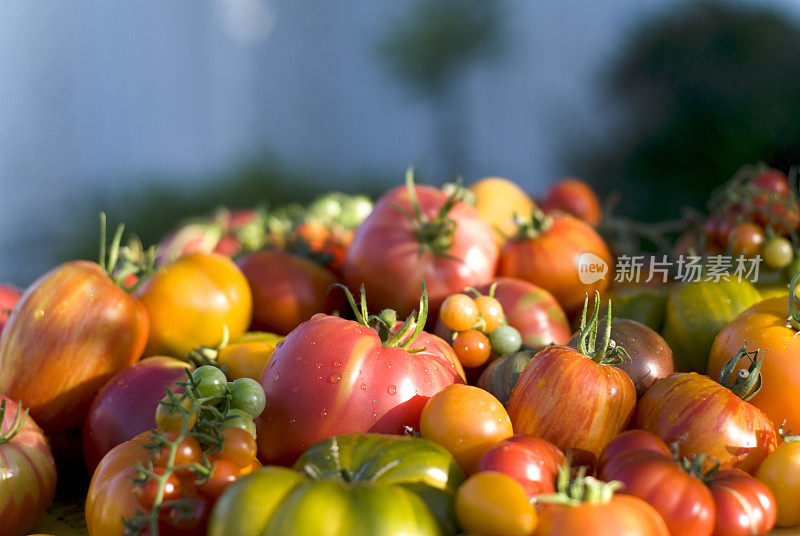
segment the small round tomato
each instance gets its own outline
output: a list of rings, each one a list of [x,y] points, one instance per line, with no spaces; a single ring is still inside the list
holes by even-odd
[[[510,354],[520,350],[522,343],[521,335],[514,327],[507,325],[501,325],[494,329],[489,336],[492,351],[498,355]]]
[[[264,391],[260,384],[255,380],[248,378],[242,378],[233,381],[229,385],[231,396],[231,408],[242,410],[253,418],[258,417],[265,408],[266,402]]]
[[[495,471],[482,471],[469,477],[457,490],[455,503],[456,515],[461,526],[468,532],[477,536],[530,536],[535,528],[537,520],[536,512],[522,486],[515,480],[506,474]]]
[[[542,206],[545,212],[550,213],[556,211],[566,212],[584,221],[593,226],[598,226],[602,217],[601,204],[594,191],[586,182],[576,178],[568,177],[560,180],[552,186],[545,196]]]
[[[778,236],[774,236],[765,243],[761,253],[765,263],[769,267],[775,269],[782,269],[791,264],[794,257],[794,253],[791,241],[786,238]]]
[[[764,232],[758,225],[748,222],[744,222],[735,226],[730,233],[729,240],[734,255],[743,255],[747,257],[752,257],[759,253],[764,241]]]
[[[565,456],[559,448],[544,439],[524,434],[517,434],[499,442],[485,453],[480,459],[478,466],[478,471],[499,471],[510,476],[518,481],[531,499],[538,495],[554,493],[555,489],[555,482],[559,467],[565,463]]]
[[[475,472],[479,460],[483,454],[499,441],[512,436],[513,432],[511,422],[504,407],[493,395],[479,388],[462,384],[454,384],[445,388],[431,398],[423,408],[420,419],[420,433],[422,437],[440,444],[450,451],[467,474]]]
[[[492,333],[494,329],[503,324],[505,320],[505,316],[502,304],[495,298],[491,296],[483,295],[478,297],[474,301],[477,306],[480,318],[485,322],[483,331],[487,334]]]
[[[440,310],[440,318],[445,327],[453,331],[460,332],[472,329],[479,317],[479,311],[475,302],[471,297],[464,294],[454,294],[445,299]]]
[[[152,476],[137,490],[139,503],[147,511],[151,510],[156,501],[159,490],[159,480]],[[180,479],[174,474],[170,474],[164,485],[162,498],[163,502],[176,500],[181,497],[182,492]],[[160,479],[165,473],[165,467],[154,467],[153,472]]]
[[[210,365],[205,365],[196,369],[192,374],[192,379],[195,383],[195,390],[199,398],[218,399],[224,396],[227,391],[227,378],[223,372],[217,367]]]
[[[216,454],[216,458],[225,460],[232,463],[238,467],[244,468],[251,464],[255,458],[257,453],[257,447],[255,439],[250,433],[243,429],[227,427],[222,431],[223,441],[219,451]]]
[[[751,184],[756,187],[783,195],[789,194],[789,188],[786,176],[778,170],[773,169],[769,169],[756,176],[751,182]]]
[[[790,527],[800,525],[800,475],[800,441],[789,440],[780,444],[772,453],[767,456],[758,469],[756,477],[768,487],[774,496],[777,506],[777,512],[776,525],[782,527]]]
[[[145,306],[150,320],[150,331],[145,355],[161,354],[182,357],[194,348],[201,346],[215,347],[223,338],[223,331],[227,328],[230,337],[234,338],[244,333],[250,323],[252,311],[252,298],[247,279],[229,258],[218,254],[195,253],[180,258],[174,262],[162,267],[136,290],[136,294]]]
[[[225,459],[215,459],[211,473],[206,480],[197,486],[198,490],[205,495],[209,497],[219,497],[225,489],[239,477],[243,469],[234,463]]]
[[[202,450],[197,440],[191,436],[187,436],[176,446],[176,452],[173,464],[174,466],[194,464],[202,462]],[[153,459],[154,466],[166,466],[170,455],[170,448],[166,445],[157,451]],[[175,441],[177,438],[177,434],[173,432],[169,432],[165,435],[169,441]]]
[[[156,426],[160,431],[178,433],[181,429],[184,418],[184,413],[177,408],[166,404],[167,399],[162,399],[156,410],[155,419]],[[189,430],[194,426],[197,416],[196,412],[188,416],[187,427]],[[185,398],[179,404],[187,411],[191,409],[192,403],[189,398]]]
[[[468,330],[462,332],[457,335],[453,342],[453,348],[457,357],[464,367],[477,367],[484,364],[490,356],[492,349],[489,338],[481,332],[477,330]]]

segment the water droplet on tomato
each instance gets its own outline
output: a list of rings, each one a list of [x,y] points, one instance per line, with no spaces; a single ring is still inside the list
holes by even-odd
[[[319,414],[320,418],[323,418],[327,416],[327,411],[326,409],[322,409]]]
[[[669,413],[668,417],[667,417],[669,422],[674,422],[677,420],[678,416],[678,412],[676,411]]]
[[[342,362],[338,360],[333,361],[333,367],[337,367],[337,368],[342,366]]]
[[[35,316],[36,319],[40,319],[44,317],[45,313],[44,310],[40,309],[36,311],[34,316]]]
[[[342,377],[341,378],[341,374],[335,373],[330,375],[328,379],[330,383],[335,384],[341,381]]]
[[[316,366],[317,369],[321,369],[322,365],[321,363],[317,363]]]
[[[296,359],[297,363],[298,362],[302,361],[302,356],[298,356]]]
[[[374,421],[377,420],[377,412],[373,412],[372,416],[372,420]]]
[[[388,390],[389,395],[395,395],[397,391],[397,389],[395,385],[389,385]]]
[[[299,392],[299,387],[296,386],[292,388],[292,392],[295,393]]]
[[[268,368],[273,368],[275,364],[275,362],[274,360],[270,360],[268,364]]]
[[[276,372],[274,376],[273,381],[276,382],[278,381],[280,376],[278,375],[280,374]]]
[[[360,388],[362,390],[366,390],[367,386],[365,383],[361,383]]]

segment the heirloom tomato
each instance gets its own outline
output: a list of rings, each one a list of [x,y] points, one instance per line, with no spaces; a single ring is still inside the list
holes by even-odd
[[[181,358],[194,348],[201,346],[215,346],[221,342],[226,328],[230,337],[234,338],[244,333],[250,324],[252,311],[252,298],[247,279],[230,259],[220,254],[192,253],[160,268],[137,289],[137,295],[146,308],[150,318],[150,331],[145,355],[167,355]]]
[[[770,489],[776,502],[777,510],[776,525],[782,527],[791,527],[800,525],[800,483],[800,441],[798,436],[786,436],[781,444],[771,453],[764,460],[756,473],[756,477]]]
[[[515,353],[502,356],[491,362],[481,373],[477,381],[477,386],[488,391],[496,397],[503,405],[507,405],[510,396],[513,389],[516,384],[521,373],[535,355],[534,350],[522,350]]]
[[[478,462],[482,455],[498,442],[513,435],[511,422],[503,405],[490,393],[477,387],[461,384],[452,384],[432,396],[421,412],[419,432],[422,438],[431,440],[445,447],[455,458],[467,475],[476,472]]]
[[[357,433],[336,436],[317,443],[299,458],[292,469],[272,466],[260,468],[236,481],[221,496],[214,507],[209,524],[208,536],[292,536],[324,534],[330,536],[400,536],[404,535],[437,536],[458,532],[454,517],[454,495],[465,476],[450,453],[433,442],[409,436]]]
[[[248,332],[232,341],[218,351],[216,359],[220,367],[225,367],[226,376],[232,381],[236,379],[247,378],[258,380],[263,372],[269,359],[273,353],[277,344],[283,340],[284,336],[266,332]]]
[[[645,325],[634,320],[615,318],[611,319],[611,339],[624,348],[630,358],[614,365],[628,374],[636,387],[637,397],[641,397],[648,388],[658,379],[666,377],[674,372],[672,353],[668,345],[660,335]],[[568,346],[576,347],[579,341],[579,335],[575,334],[569,341]],[[599,320],[598,331],[605,331],[605,321]]]
[[[42,431],[22,406],[0,393],[0,536],[23,536],[30,531],[52,502],[56,486],[56,467],[47,441]]]
[[[11,312],[19,300],[22,294],[22,291],[8,284],[0,284],[0,333],[2,333],[3,328]]]
[[[376,309],[395,309],[400,316],[407,316],[416,307],[420,285],[423,280],[428,289],[432,314],[435,319],[441,304],[446,297],[467,287],[487,283],[494,274],[498,255],[492,229],[479,216],[475,209],[456,198],[457,193],[448,196],[439,189],[428,186],[414,186],[410,171],[406,179],[406,185],[392,189],[377,201],[373,211],[357,230],[344,262],[342,270],[345,281],[352,290],[364,284]]]
[[[727,362],[720,375],[719,383],[706,376],[695,373],[677,373],[655,382],[639,400],[633,426],[655,433],[668,444],[677,446],[678,454],[682,456],[694,456],[705,454],[719,463],[722,468],[736,467],[751,473],[755,472],[763,460],[776,446],[777,436],[773,423],[761,410],[747,402],[762,382],[759,371],[762,362],[754,352],[747,352],[743,348]],[[737,362],[744,357],[750,358],[750,368],[733,376],[733,370]]]
[[[118,285],[131,267],[123,266],[124,272],[120,274],[119,245],[123,231],[121,225],[116,234],[107,261],[104,249],[101,253],[103,265],[85,261],[68,262],[43,275],[27,289],[14,310],[0,337],[0,391],[24,404],[38,423],[49,435],[78,428],[82,423],[94,395],[113,375],[136,362],[142,355],[148,332],[148,316],[145,307]],[[105,232],[101,238],[105,247]]]
[[[558,211],[567,213],[593,226],[598,226],[602,217],[601,204],[592,188],[582,180],[568,177],[558,181],[548,191],[542,203],[542,209],[547,213],[552,213]]]
[[[154,357],[145,359],[120,372],[105,384],[95,397],[90,407],[82,430],[83,454],[87,469],[91,474],[105,454],[113,447],[155,427],[154,415],[160,401],[164,396],[166,388],[173,387],[174,383],[186,379],[186,368],[191,366],[185,362],[167,357]]]
[[[507,474],[519,482],[530,499],[534,499],[538,495],[554,493],[556,478],[560,466],[565,463],[565,457],[562,451],[551,443],[541,438],[524,434],[517,434],[497,443],[482,456],[478,463],[478,471],[497,471]]]
[[[587,293],[603,292],[608,288],[611,278],[609,274],[613,267],[613,262],[607,245],[596,231],[588,224],[571,216],[560,214],[545,216],[536,208],[526,221],[521,221],[517,236],[509,240],[502,248],[497,273],[501,276],[508,276],[525,280],[550,292],[569,315],[580,310]]]
[[[774,527],[776,519],[776,500],[769,488],[759,480],[739,469],[732,468],[713,472],[705,479],[714,499],[716,510],[716,519],[713,536],[764,536]]]
[[[492,229],[498,245],[502,246],[509,236],[513,236],[516,231],[516,226],[513,216],[529,214],[535,205],[530,196],[512,181],[498,177],[486,177],[468,187],[474,196],[474,206],[479,215]]]
[[[763,384],[750,403],[759,408],[777,425],[785,422],[785,429],[800,429],[800,400],[790,394],[800,392],[800,363],[797,358],[800,353],[800,322],[800,302],[794,290],[789,297],[767,299],[756,304],[746,310],[724,327],[714,341],[708,362],[708,374],[718,376],[723,365],[746,343],[752,348],[759,348],[765,351],[761,369]],[[743,359],[736,366],[737,371],[748,366],[748,359]],[[797,281],[796,277],[789,288],[795,289]]]
[[[253,313],[252,328],[285,334],[316,313],[330,313],[347,305],[339,292],[327,292],[330,286],[338,282],[338,278],[331,272],[308,259],[302,258],[280,250],[260,250],[240,258],[237,263],[247,279],[253,296]]]
[[[266,395],[267,407],[257,420],[260,458],[267,463],[290,464],[305,450],[318,441],[342,433],[359,432],[403,433],[407,425],[418,430],[420,414],[429,398],[450,384],[464,382],[463,370],[451,347],[441,339],[422,331],[427,313],[427,298],[424,285],[419,316],[411,317],[398,329],[394,311],[383,311],[380,316],[368,314],[363,291],[361,307],[357,309],[351,294],[347,293],[358,321],[318,314],[296,328],[278,345],[260,379]]]
[[[549,346],[537,353],[523,371],[512,391],[507,407],[515,431],[542,437],[565,451],[572,451],[575,465],[594,465],[603,448],[627,426],[636,401],[636,391],[633,383],[626,373],[614,366],[624,357],[623,350],[610,341],[610,330],[606,329],[601,342],[597,344],[599,298],[597,294],[591,319],[587,323],[585,306],[578,349],[565,346]]]
[[[478,536],[531,536],[537,520],[536,512],[521,484],[506,474],[495,471],[482,471],[469,477],[456,492],[456,511],[459,522],[463,529]]]

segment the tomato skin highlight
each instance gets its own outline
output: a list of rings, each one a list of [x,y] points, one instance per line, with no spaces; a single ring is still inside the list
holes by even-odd
[[[76,429],[81,425],[96,392],[115,374],[136,362],[142,354],[148,333],[148,316],[144,305],[116,286],[96,262],[72,261],[55,268],[43,275],[27,289],[12,313],[0,339],[0,392],[23,402],[36,422],[50,435]]]

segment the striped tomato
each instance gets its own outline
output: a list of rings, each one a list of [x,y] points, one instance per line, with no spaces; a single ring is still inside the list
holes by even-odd
[[[50,504],[54,496],[56,484],[56,467],[47,441],[39,427],[20,405],[4,395],[0,394],[0,521],[0,536],[20,536],[28,533]]]

